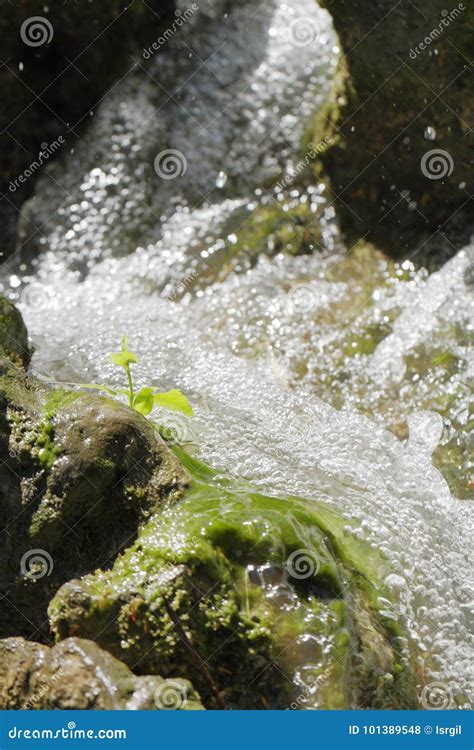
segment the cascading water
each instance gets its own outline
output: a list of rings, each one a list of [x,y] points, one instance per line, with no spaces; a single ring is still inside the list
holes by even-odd
[[[472,361],[467,341],[473,318],[473,300],[466,273],[474,255],[468,246],[431,278],[411,266],[393,267],[375,253],[360,279],[344,250],[325,186],[312,184],[279,192],[267,187],[284,173],[291,175],[308,117],[327,100],[339,58],[329,16],[308,0],[249,2],[214,20],[198,12],[151,62],[142,59],[100,106],[80,144],[39,181],[30,207],[32,242],[41,251],[33,274],[22,283],[15,272],[3,278],[10,297],[17,298],[36,348],[32,370],[51,381],[115,383],[107,357],[125,331],[140,359],[136,380],[185,391],[197,409],[192,423],[174,416],[170,425],[213,466],[272,495],[293,493],[326,501],[345,514],[345,533],[365,539],[387,559],[390,570],[387,580],[409,632],[419,645],[430,680],[445,683],[452,693],[468,695],[473,652],[469,632],[473,601],[470,579],[473,523],[469,505],[455,497],[430,457],[443,432],[441,420],[425,410],[436,406],[436,381],[408,370],[407,359],[417,346],[430,352],[437,342],[463,365],[448,372],[444,385],[457,415],[466,412]],[[261,256],[255,265],[229,252],[246,220],[256,208],[276,207],[284,216],[292,206],[305,206],[321,229],[312,256]],[[173,148],[182,175],[172,180],[160,179],[160,153]]]

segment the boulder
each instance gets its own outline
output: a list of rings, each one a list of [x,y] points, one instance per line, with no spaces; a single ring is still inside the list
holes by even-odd
[[[333,514],[319,504],[283,498],[275,499],[227,487],[208,475],[205,481],[197,479],[201,470],[194,461],[194,480],[180,503],[154,517],[129,549],[117,559],[111,570],[98,572],[63,585],[49,606],[51,626],[58,640],[74,635],[94,641],[142,674],[157,673],[170,678],[179,664],[180,673],[195,684],[207,708],[255,709],[314,708],[416,708],[417,700],[409,659],[401,653],[396,614],[386,610],[383,586],[373,584],[376,567],[368,549],[362,557],[348,541],[344,543]],[[193,461],[182,456],[193,472]]]
[[[165,708],[177,700],[191,707],[198,699],[187,683],[162,687],[162,678],[176,684],[177,675],[198,688],[205,708],[267,709],[272,708],[417,708],[415,660],[398,623],[398,614],[382,582],[387,574],[385,563],[370,547],[344,534],[343,523],[336,513],[317,500],[265,497],[216,473],[175,445],[172,452],[148,421],[124,405],[110,399],[76,391],[53,390],[26,374],[15,351],[0,360],[0,526],[1,568],[0,653],[0,680],[4,707],[17,708],[25,702],[36,707],[150,707],[151,694],[158,690]],[[59,642],[55,649],[46,648],[52,631]],[[4,353],[12,348],[9,338],[0,341]]]
[[[0,642],[0,709],[54,710],[198,710],[202,708],[199,698],[188,681],[180,679],[164,680],[158,676],[136,676],[122,663],[90,641],[70,638],[51,648],[19,638],[8,638]]]
[[[331,14],[342,45],[349,76],[344,97],[339,95],[336,106],[339,110],[335,145],[323,153],[322,160],[331,178],[344,228],[352,238],[368,236],[383,249],[399,256],[418,250],[417,260],[434,253],[441,256],[452,255],[459,246],[462,225],[468,223],[469,197],[474,191],[473,172],[474,146],[471,134],[473,123],[470,71],[473,51],[474,7],[468,2],[447,6],[444,0],[421,0],[415,5],[407,0],[395,4],[389,0],[321,0]],[[446,241],[438,231],[449,234]]]
[[[20,314],[3,299],[5,325],[0,332],[0,348],[13,356],[0,358],[0,547],[2,555],[0,590],[4,598],[0,616],[1,636],[22,635],[30,637],[45,624],[47,602],[59,585],[70,578],[110,564],[119,552],[133,541],[139,528],[161,505],[177,501],[189,481],[186,474],[149,422],[126,406],[107,398],[83,392],[52,389],[26,374],[15,362],[27,361],[28,351],[26,332]]]
[[[12,360],[22,367],[27,367],[30,361],[31,351],[28,341],[28,337],[27,330],[20,312],[17,309],[11,302],[4,297],[0,295],[0,355],[8,358]]]

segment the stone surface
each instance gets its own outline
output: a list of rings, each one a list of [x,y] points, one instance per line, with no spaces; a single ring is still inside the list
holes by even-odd
[[[9,322],[0,332],[0,348],[12,354],[12,359],[0,359],[0,544],[2,558],[0,589],[5,598],[0,616],[0,634],[5,635],[33,635],[45,622],[47,601],[61,583],[74,576],[111,564],[116,555],[134,539],[139,525],[163,504],[175,501],[181,496],[188,480],[184,471],[148,421],[122,404],[88,392],[53,390],[30,377],[13,361],[26,356],[26,331],[20,315],[8,302],[2,301],[9,314],[4,319]]]
[[[21,366],[28,366],[30,360],[31,352],[28,342],[28,337],[27,330],[20,313],[15,306],[0,294],[0,352],[15,361]]]
[[[469,2],[447,6],[444,0],[423,0],[415,5],[407,0],[395,4],[389,0],[378,0],[368,3],[363,0],[324,0],[321,4],[329,10],[340,38],[350,76],[346,104],[342,106],[337,129],[338,144],[327,150],[322,158],[332,180],[334,190],[341,198],[339,206],[345,229],[358,238],[368,235],[382,248],[396,255],[418,251],[418,260],[423,254],[423,244],[431,237],[428,254],[451,255],[459,248],[460,226],[467,223],[470,208],[469,197],[473,193],[472,84],[470,69],[473,54],[474,8]],[[443,227],[454,247],[439,234],[433,236],[439,227]]]
[[[110,571],[103,571],[64,584],[49,607],[52,629],[59,639],[74,635],[97,641],[101,646],[141,672],[171,676],[179,664],[180,673],[196,685],[207,708],[289,708],[303,691],[305,699],[298,708],[341,708],[346,707],[415,708],[417,701],[409,665],[396,646],[399,633],[395,615],[383,613],[377,602],[377,589],[365,575],[374,576],[369,553],[361,566],[356,549],[348,542],[344,543],[338,527],[336,540],[318,514],[315,504],[262,497],[211,482],[195,482],[178,505],[154,518]]]
[[[165,710],[171,708],[177,710],[198,710],[202,708],[199,698],[188,681],[180,679],[164,680],[158,676],[136,676],[122,663],[90,641],[70,638],[51,648],[19,638],[8,638],[0,642],[0,709],[49,710]]]

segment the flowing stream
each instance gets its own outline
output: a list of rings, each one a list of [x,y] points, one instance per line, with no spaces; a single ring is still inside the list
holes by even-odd
[[[329,17],[310,0],[249,0],[219,13],[199,10],[153,59],[137,55],[133,69],[97,108],[80,143],[65,153],[38,182],[31,206],[30,243],[40,253],[31,276],[9,271],[2,281],[10,297],[18,301],[35,346],[33,372],[50,381],[116,383],[118,377],[106,358],[127,331],[130,348],[139,355],[136,382],[186,391],[197,411],[195,420],[170,416],[170,428],[213,466],[272,495],[296,494],[321,499],[337,507],[347,520],[346,533],[365,539],[386,557],[391,569],[387,581],[410,633],[418,643],[431,681],[446,684],[450,693],[468,696],[472,663],[472,505],[454,495],[431,459],[448,421],[433,412],[443,394],[452,400],[446,409],[465,424],[473,362],[468,346],[474,316],[472,287],[468,283],[474,247],[465,247],[432,277],[407,262],[395,268],[374,250],[361,271],[343,245],[329,191],[310,174],[304,185],[275,191],[272,186],[283,174],[292,175],[308,119],[328,98],[340,55]],[[255,263],[248,254],[232,255],[240,229],[256,209],[275,209],[284,216],[300,205],[314,215],[314,253],[304,256],[272,255],[270,241]],[[177,179],[160,179],[158,154],[173,148]],[[450,352],[450,367],[443,369],[441,385],[431,361],[438,350]]]

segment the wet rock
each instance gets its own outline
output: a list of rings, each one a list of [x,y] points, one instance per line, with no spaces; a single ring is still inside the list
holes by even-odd
[[[382,614],[377,608],[375,590],[356,563],[347,545],[341,548],[316,512],[303,504],[249,494],[236,494],[224,486],[195,482],[178,505],[154,518],[110,570],[65,583],[51,603],[49,611],[53,631],[59,639],[75,635],[93,640],[118,658],[144,672],[171,676],[176,668],[197,687],[207,708],[341,708],[345,707],[400,708],[415,707],[417,702],[408,662],[398,649],[396,615]],[[305,700],[297,702],[303,691]]]
[[[424,0],[415,6],[407,0],[394,4],[388,0],[366,3],[361,0],[322,0],[331,14],[345,53],[350,76],[345,106],[340,96],[342,107],[336,136],[337,144],[323,155],[322,159],[332,179],[334,190],[342,199],[339,206],[346,230],[357,237],[369,235],[381,247],[399,256],[409,250],[422,249],[425,242],[456,213],[456,219],[445,227],[454,247],[439,235],[433,238],[435,246],[423,254],[440,253],[437,245],[442,240],[444,257],[451,255],[459,248],[460,226],[467,223],[470,195],[474,189],[472,173],[474,150],[469,133],[473,126],[469,67],[473,52],[472,39],[474,8],[468,3],[459,3],[448,9],[444,0]]]
[[[83,393],[51,389],[30,377],[11,360],[4,357],[0,362],[0,545],[2,555],[0,589],[5,598],[0,616],[0,632],[4,635],[31,635],[44,624],[47,601],[60,584],[72,577],[111,563],[117,554],[134,539],[139,525],[163,504],[177,500],[182,494],[188,479],[171,452],[159,439],[151,424],[127,407],[104,397]],[[19,313],[9,306],[10,314],[26,345],[26,332]],[[18,358],[9,328],[0,344]]]
[[[196,686],[207,708],[414,708],[417,704],[412,654],[400,644],[403,633],[382,582],[385,564],[367,546],[345,538],[337,515],[318,502],[261,496],[247,487],[238,487],[176,446],[172,452],[159,441],[150,423],[124,406],[95,395],[50,389],[29,376],[10,359],[0,361],[0,538],[2,561],[0,633],[11,638],[0,645],[0,683],[5,684],[3,700],[8,707],[18,707],[18,701],[48,707],[111,707],[111,699],[100,687],[104,678],[118,694],[119,707],[149,707],[151,689],[168,708],[170,701],[194,701],[194,694],[156,684],[155,674],[175,683],[177,674]],[[18,635],[48,642],[51,630],[62,643],[50,651],[37,643],[22,648]],[[135,679],[124,665],[143,676]],[[95,642],[86,646],[75,637]]]
[[[27,367],[29,363],[31,352],[28,342],[28,337],[27,330],[20,313],[15,306],[0,294],[0,353],[16,362],[21,366]]]
[[[171,708],[177,710],[196,710],[202,708],[199,698],[188,681],[180,679],[164,680],[158,676],[136,676],[122,663],[90,641],[70,638],[51,648],[19,638],[8,638],[0,642],[0,709],[118,710],[165,710]]]

